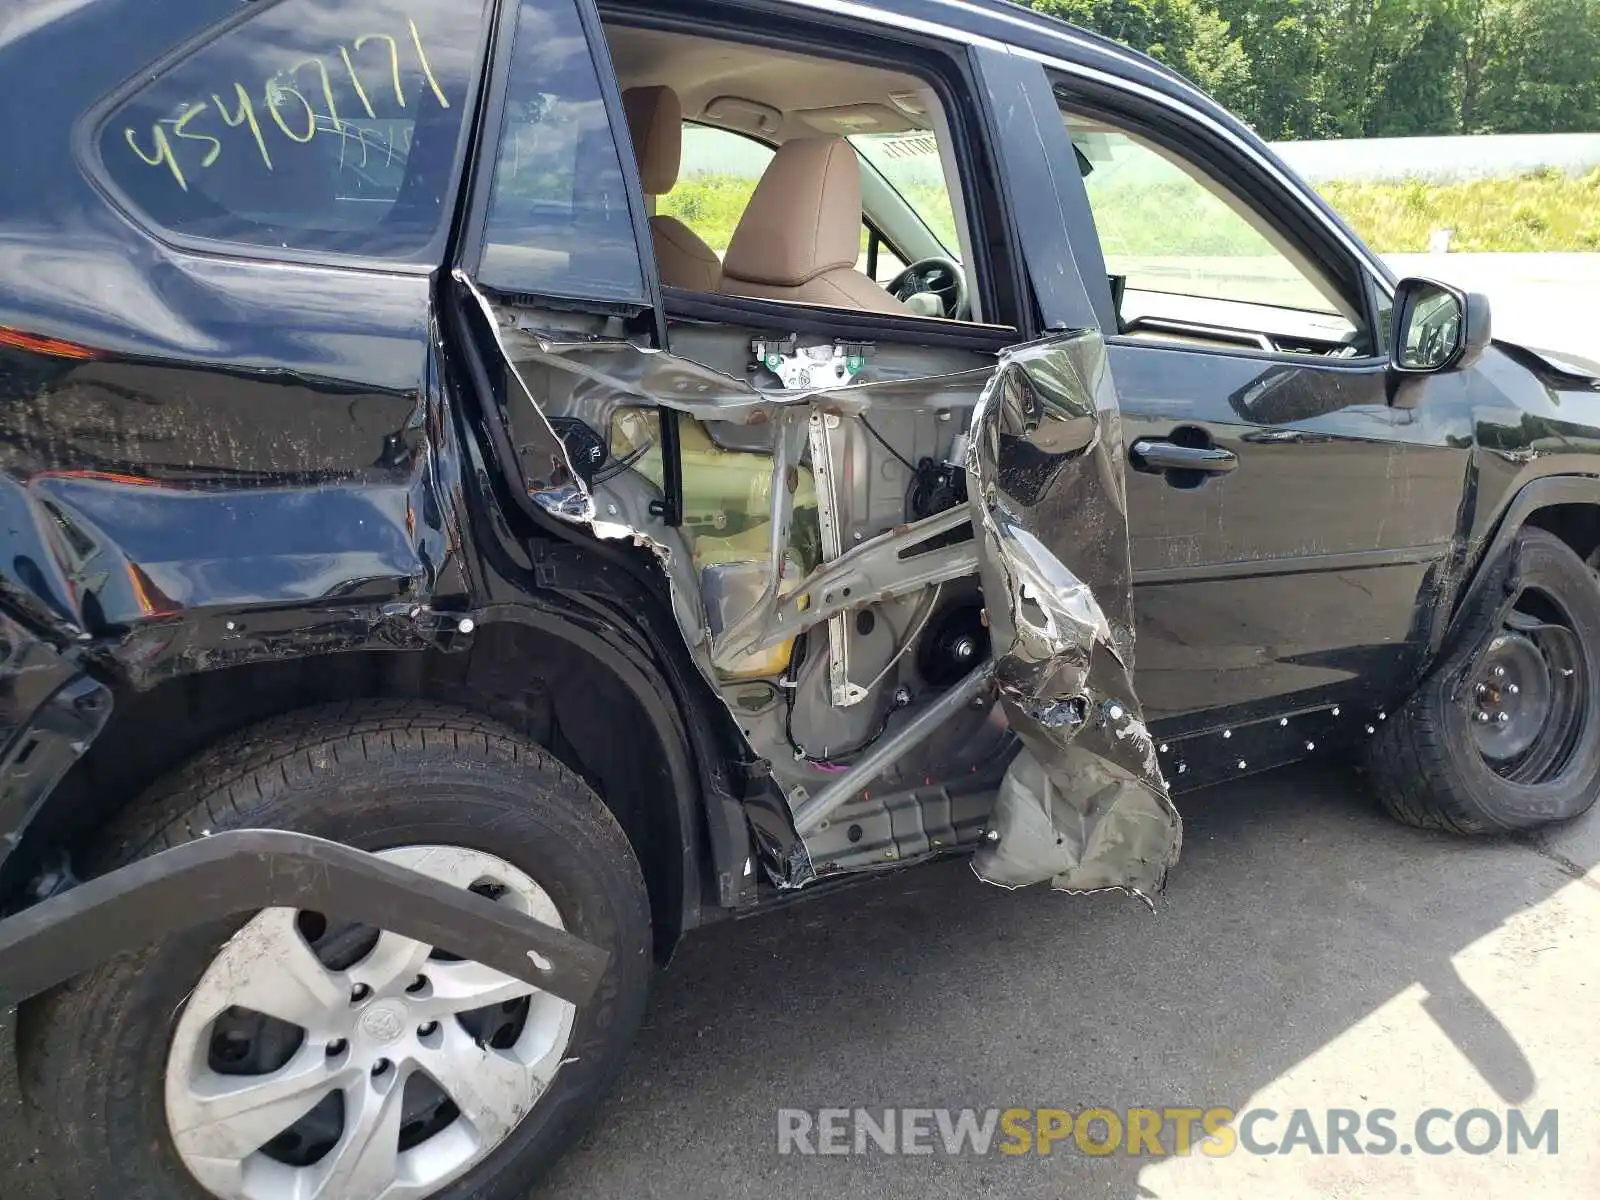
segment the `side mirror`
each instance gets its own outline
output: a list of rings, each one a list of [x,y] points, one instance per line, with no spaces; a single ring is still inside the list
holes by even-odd
[[[1394,323],[1389,362],[1394,371],[1407,375],[1431,374],[1469,365],[1479,357],[1491,340],[1491,321],[1488,297],[1425,278],[1406,278],[1397,285],[1394,301]]]

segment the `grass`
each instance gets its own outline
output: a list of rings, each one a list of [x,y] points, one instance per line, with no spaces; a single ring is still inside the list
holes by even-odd
[[[757,183],[758,179],[724,174],[703,174],[680,179],[674,190],[658,201],[657,213],[675,217],[696,232],[709,246],[720,254],[725,251],[741,216]]]
[[[1372,247],[1382,253],[1426,251],[1431,230],[1453,229],[1452,250],[1462,252],[1600,251],[1600,167],[1577,178],[1552,169],[1510,178],[1490,178],[1438,185],[1416,180],[1388,183],[1326,183],[1318,189]]]
[[[1452,250],[1459,252],[1600,251],[1600,167],[1578,178],[1549,169],[1514,177],[1437,184],[1412,179],[1399,182],[1326,182],[1317,189],[1377,252],[1384,253],[1425,252],[1432,230],[1453,229]],[[1097,182],[1090,176],[1091,194],[1107,252],[1140,255],[1254,256],[1270,251],[1253,231],[1208,194],[1183,181]],[[683,220],[720,253],[725,250],[757,180],[753,178],[710,174],[687,177],[660,204],[659,211]],[[913,196],[915,205],[930,217],[937,233],[955,247],[954,225],[943,196]]]

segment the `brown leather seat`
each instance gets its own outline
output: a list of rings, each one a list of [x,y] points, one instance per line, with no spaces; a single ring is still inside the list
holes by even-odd
[[[622,98],[644,190],[652,198],[671,192],[676,183],[681,165],[682,131],[682,105],[676,93],[663,85],[627,89]],[[698,291],[717,292],[723,274],[718,256],[703,240],[678,219],[665,215],[651,215],[649,223],[661,283]]]
[[[722,292],[731,295],[768,298],[903,315],[911,310],[855,268],[859,258],[862,221],[860,166],[854,150],[841,137],[794,139],[783,144],[767,167],[736,229],[723,262]]]

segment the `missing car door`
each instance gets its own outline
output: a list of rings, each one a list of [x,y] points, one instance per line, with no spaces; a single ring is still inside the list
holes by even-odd
[[[1131,685],[1127,543],[1115,398],[1097,331],[1054,333],[1027,343],[1017,328],[920,316],[868,296],[871,279],[835,262],[836,303],[783,283],[721,295],[667,293],[656,306],[650,229],[617,213],[645,211],[635,176],[620,199],[607,181],[626,160],[626,130],[593,128],[534,175],[543,189],[558,166],[571,174],[568,208],[519,202],[509,227],[490,208],[479,262],[466,259],[454,282],[471,301],[477,340],[498,359],[494,405],[507,428],[503,466],[535,509],[599,538],[633,542],[659,564],[689,656],[723,701],[746,749],[744,805],[768,881],[781,889],[961,849],[976,850],[979,875],[1007,886],[1046,881],[1069,891],[1120,886],[1150,897],[1176,857],[1179,833]],[[843,195],[853,155],[777,155],[825,199]],[[597,227],[589,240],[541,234],[542,226],[583,216]],[[567,103],[546,71],[534,120]],[[866,215],[850,211],[840,223],[839,254]],[[568,122],[531,141],[552,156]],[[862,85],[903,86],[900,77],[875,70]],[[608,75],[591,71],[569,76],[591,90]],[[960,245],[994,245],[961,228]],[[497,174],[493,196],[511,195]]]

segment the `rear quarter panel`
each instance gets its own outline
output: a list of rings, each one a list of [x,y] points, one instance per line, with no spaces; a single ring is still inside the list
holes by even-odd
[[[461,538],[439,448],[451,435],[429,386],[433,349],[429,275],[277,263],[178,249],[137,225],[94,184],[83,153],[93,106],[122,81],[239,5],[206,0],[178,6],[106,0],[92,5],[29,5],[0,32],[0,138],[11,166],[0,178],[0,591],[27,616],[71,638],[121,638],[120,662],[137,672],[161,654],[139,633],[198,613],[425,598],[451,578]]]

